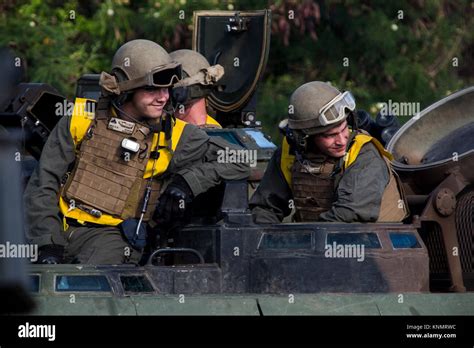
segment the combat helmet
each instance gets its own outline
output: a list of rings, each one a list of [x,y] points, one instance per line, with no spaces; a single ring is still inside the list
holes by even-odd
[[[171,59],[181,64],[183,73],[183,79],[174,86],[173,93],[173,97],[176,103],[187,105],[190,101],[207,97],[211,93],[213,89],[217,87],[217,82],[221,79],[224,74],[224,68],[219,64],[211,66],[205,57],[199,53],[195,51],[187,49],[182,49],[170,53]]]
[[[170,87],[181,79],[181,65],[173,60],[163,47],[152,41],[142,39],[138,39],[127,42],[118,49],[113,58],[111,75],[103,71],[100,78],[100,84],[107,92],[118,95],[129,92],[135,89],[143,87]]]
[[[288,125],[290,129],[309,135],[321,133],[338,125],[344,121],[348,115],[348,111],[355,111],[355,99],[349,91],[342,93],[337,89],[327,83],[317,81],[313,81],[302,85],[294,91],[290,98],[290,106],[288,116]]]

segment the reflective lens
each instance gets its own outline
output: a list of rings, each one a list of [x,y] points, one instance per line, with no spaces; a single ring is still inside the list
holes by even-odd
[[[339,122],[345,117],[345,110],[346,108],[351,111],[355,110],[355,100],[350,92],[347,91],[337,96],[323,107],[320,111],[319,119],[322,126],[324,126]]]

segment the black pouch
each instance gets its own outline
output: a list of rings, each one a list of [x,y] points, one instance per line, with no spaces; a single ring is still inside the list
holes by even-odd
[[[134,219],[128,219],[124,221],[119,225],[121,231],[123,235],[131,246],[135,249],[139,251],[143,250],[146,244],[147,236],[147,225],[143,222],[141,223],[137,235],[137,227],[140,220]]]

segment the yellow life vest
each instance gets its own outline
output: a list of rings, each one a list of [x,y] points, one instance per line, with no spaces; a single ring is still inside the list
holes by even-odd
[[[205,123],[204,127],[211,128],[222,128],[222,127],[214,118],[209,115],[207,115],[206,121],[206,125]]]
[[[349,150],[344,157],[343,170],[345,170],[355,161],[359,154],[362,147],[366,144],[370,142],[376,147],[382,157],[384,157],[391,161],[393,160],[393,156],[388,152],[378,140],[373,137],[369,135],[363,134],[359,134],[355,136],[352,146],[349,149]]]
[[[292,173],[291,175],[293,165],[295,160],[295,156],[290,154],[290,147],[289,145],[286,137],[283,138],[280,166],[285,179],[290,187],[291,187],[292,183]]]
[[[77,148],[86,134],[94,118],[94,113],[86,111],[86,103],[91,101],[83,98],[77,98],[75,102],[73,113],[71,118],[70,133]],[[59,200],[60,210],[64,217],[75,219],[80,223],[89,222],[102,225],[109,225],[114,226],[120,224],[123,220],[108,214],[103,213],[100,217],[95,217],[84,211],[69,205],[60,195]],[[162,132],[158,138],[158,134],[154,134],[151,148],[156,148],[156,144],[159,138],[160,156],[156,162],[154,171],[152,172],[154,159],[148,159],[143,177],[146,178],[163,174],[166,170],[172,157],[172,153],[166,148],[165,134]],[[171,150],[175,151],[185,127],[186,123],[176,118],[173,128],[171,139]],[[64,230],[68,227],[64,218]]]
[[[359,154],[362,147],[367,143],[372,142],[379,152],[381,156],[386,157],[389,161],[393,160],[393,156],[389,152],[385,150],[382,144],[376,139],[368,135],[362,134],[357,134],[354,138],[353,143],[344,157],[344,160],[342,170],[346,170],[357,158]],[[295,156],[290,154],[290,147],[285,136],[282,143],[282,148],[280,168],[286,180],[291,188],[292,180],[291,170],[293,166],[295,160]]]
[[[362,147],[366,144],[370,142],[375,146],[386,163],[390,174],[390,178],[382,197],[379,216],[377,222],[398,222],[403,220],[408,214],[408,208],[406,204],[402,185],[397,175],[391,167],[391,162],[394,158],[389,152],[385,150],[381,143],[377,139],[365,134],[357,134],[354,138],[351,146],[343,159],[342,172],[348,169],[356,160]],[[280,168],[290,188],[292,188],[292,171],[295,161],[295,156],[290,154],[289,149],[289,145],[285,137],[283,141],[282,148]],[[326,204],[325,208],[329,207]],[[318,214],[322,211],[317,211]]]

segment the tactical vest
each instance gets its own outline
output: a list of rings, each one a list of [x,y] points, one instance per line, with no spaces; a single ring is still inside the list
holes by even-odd
[[[298,161],[294,162],[291,173],[292,179],[291,190],[292,188],[294,202],[296,209],[294,217],[295,221],[317,221],[320,214],[330,209],[334,200],[335,177],[332,174],[338,160],[321,155],[310,158],[305,158],[302,162]]]
[[[290,147],[285,137],[282,144],[281,165],[281,170],[293,193],[296,211],[294,217],[296,221],[317,221],[320,214],[330,209],[335,199],[335,193],[337,186],[336,179],[333,172],[338,160],[323,156],[310,158],[305,162],[296,161],[294,155],[290,154]],[[357,134],[354,139],[342,162],[341,175],[357,158],[363,145],[372,142],[375,146],[386,163],[390,176],[389,182],[384,191],[382,198],[379,215],[377,222],[399,222],[409,215],[401,183],[390,162],[393,158],[374,137],[364,134]]]
[[[77,153],[74,168],[63,183],[59,204],[61,212],[64,217],[75,219],[80,222],[91,222],[104,225],[116,225],[129,218],[139,218],[141,211],[145,190],[148,180],[151,176],[158,177],[165,172],[172,157],[171,151],[175,150],[185,126],[185,122],[178,120],[174,124],[171,138],[168,145],[164,132],[152,133],[149,128],[136,123],[123,120],[112,116],[106,100],[99,100],[96,114],[84,113],[86,99],[77,98],[75,104],[70,127],[71,135],[76,145]],[[152,182],[152,191],[144,221],[147,221],[154,210],[159,197],[162,181],[155,177]],[[122,142],[126,138],[131,139],[140,145],[136,153],[123,151]],[[159,141],[159,155],[152,173],[154,159],[149,157]]]

